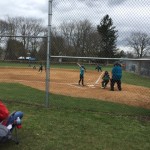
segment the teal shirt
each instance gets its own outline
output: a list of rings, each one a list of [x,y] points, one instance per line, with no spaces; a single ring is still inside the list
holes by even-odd
[[[84,68],[80,67],[80,75],[84,75]]]

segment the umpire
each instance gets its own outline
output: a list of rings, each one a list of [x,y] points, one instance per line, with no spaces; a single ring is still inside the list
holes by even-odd
[[[115,63],[113,68],[112,71],[111,87],[111,91],[114,91],[114,84],[117,83],[118,90],[121,91],[122,90],[121,85],[122,71],[121,64],[117,62],[118,63]]]

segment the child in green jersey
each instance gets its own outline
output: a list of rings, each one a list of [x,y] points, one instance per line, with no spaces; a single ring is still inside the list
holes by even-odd
[[[102,88],[105,88],[107,85],[110,79],[110,77],[108,71],[105,71],[105,72],[102,78],[103,79],[102,84]]]

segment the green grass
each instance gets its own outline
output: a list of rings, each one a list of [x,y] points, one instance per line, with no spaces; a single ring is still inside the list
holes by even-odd
[[[52,64],[51,67],[54,68],[58,68],[71,69],[79,69],[78,65],[76,64]],[[86,64],[84,65],[87,70],[95,70],[96,65],[94,63],[93,65],[89,64],[90,65]],[[103,71],[104,70],[111,71],[112,67],[111,65],[109,66],[102,66]]]
[[[16,62],[17,63],[9,62],[2,62],[1,60],[0,65],[0,67],[28,67],[30,65],[28,63],[24,63]]]
[[[141,86],[148,87],[150,88],[150,78],[140,76],[136,74],[123,71],[123,75],[122,79],[123,83],[125,83],[135,85]]]
[[[20,110],[24,112],[23,124],[23,128],[19,130],[20,145],[17,145],[12,142],[5,143],[0,145],[0,149],[3,150],[5,149],[10,150],[14,149],[17,150],[85,150],[138,150],[150,150],[150,110],[141,108],[134,107],[118,104],[90,99],[80,98],[66,97],[66,96],[50,94],[50,108],[46,108],[43,106],[45,97],[45,92],[40,91],[35,89],[18,84],[0,83],[0,88],[1,94],[0,98],[9,108],[10,112],[16,110]]]

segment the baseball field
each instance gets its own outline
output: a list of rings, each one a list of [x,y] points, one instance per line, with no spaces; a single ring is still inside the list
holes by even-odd
[[[101,72],[98,72],[94,70],[87,70],[85,73],[85,86],[78,85],[79,75],[79,70],[75,69],[69,69],[51,68],[50,71],[50,92],[52,93],[64,95],[68,96],[77,97],[91,98],[99,100],[109,101],[117,103],[121,103],[129,105],[141,107],[150,109],[150,89],[146,87],[122,83],[122,91],[118,91],[117,87],[115,87],[115,91],[110,91],[110,88],[109,83],[106,89],[101,89],[101,83],[102,79],[100,79],[96,84],[96,82],[101,76]],[[41,90],[45,91],[45,79],[46,73],[44,69],[43,72],[38,72],[38,69],[28,68],[17,68],[5,67],[1,67],[0,70],[0,82],[18,83],[35,88]]]
[[[78,66],[69,68],[60,66],[53,66],[50,70],[50,107],[48,108],[43,107],[45,99],[45,81],[46,73],[44,69],[41,73],[38,70],[38,66],[36,70],[26,65],[25,67],[11,66],[0,66],[0,84],[1,98],[11,113],[15,110],[21,110],[24,114],[22,122],[23,129],[18,130],[19,145],[17,145],[12,141],[5,143],[0,143],[0,150],[11,150],[13,149],[18,150],[22,149],[27,150],[31,149],[36,150],[40,150],[42,149],[47,150],[51,149],[58,150],[66,149],[73,150],[95,150],[99,149],[108,150],[116,149],[123,150],[150,150],[150,119],[149,117],[150,111],[150,84],[148,83],[149,79],[140,77],[123,71],[122,86],[122,91],[118,91],[115,85],[115,91],[111,91],[109,86],[105,89],[101,89],[101,72],[97,72],[93,67],[87,69],[85,73],[85,86],[78,85],[79,75],[79,70]],[[111,67],[106,69],[111,70]],[[139,106],[137,107],[131,107],[133,106]]]

